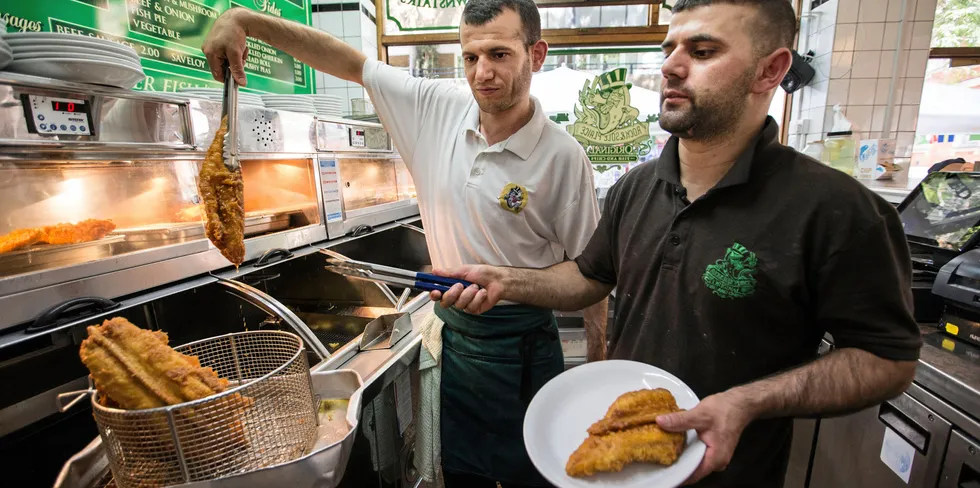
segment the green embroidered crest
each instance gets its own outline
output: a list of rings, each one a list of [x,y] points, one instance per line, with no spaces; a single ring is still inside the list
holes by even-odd
[[[742,298],[752,295],[756,288],[756,280],[754,276],[757,264],[757,258],[755,254],[736,242],[727,250],[723,259],[719,259],[713,264],[707,266],[702,278],[705,284],[717,296],[728,299]]]

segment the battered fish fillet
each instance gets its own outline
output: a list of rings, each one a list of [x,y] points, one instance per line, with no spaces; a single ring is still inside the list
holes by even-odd
[[[204,206],[200,204],[188,207],[182,209],[175,214],[175,218],[180,222],[191,222],[200,221],[203,216]]]
[[[88,219],[75,224],[67,223],[60,223],[55,225],[36,228],[18,229],[0,237],[0,253],[9,252],[39,244],[65,245],[92,241],[101,239],[117,228],[110,220]]]
[[[0,237],[0,253],[4,253],[31,246],[39,243],[43,237],[43,233],[42,229],[34,228],[18,229],[11,232]]]
[[[665,388],[637,390],[620,396],[611,404],[604,417],[588,428],[589,436],[567,461],[565,470],[569,476],[578,477],[590,476],[598,472],[621,471],[626,464],[633,462],[648,462],[666,465],[674,464],[684,449],[685,433],[672,433],[661,430],[655,423],[658,415],[681,411],[672,394]]]
[[[97,240],[106,236],[116,228],[115,224],[108,220],[92,219],[88,219],[74,224],[59,224],[42,228],[44,235],[41,242],[54,245],[72,244]]]
[[[88,337],[81,343],[80,358],[91,373],[98,390],[124,409],[143,409],[167,406],[199,399],[224,391],[227,387],[228,381],[219,377],[211,368],[201,367],[198,358],[181,354],[168,346],[166,333],[141,329],[124,318],[117,317],[104,321],[102,326],[88,326]]]
[[[237,267],[243,262],[245,254],[244,239],[244,196],[242,175],[240,170],[235,172],[230,171],[224,166],[223,147],[224,136],[227,132],[227,117],[222,122],[208,150],[199,175],[198,184],[200,194],[205,207],[206,233],[211,242],[218,248],[222,255]]]
[[[670,466],[679,458],[684,446],[686,436],[682,433],[667,433],[654,424],[650,424],[598,436],[589,436],[583,443],[570,457],[566,465],[566,471],[569,476],[578,477],[590,476],[600,472],[620,472],[629,462],[647,462]]]
[[[609,408],[604,418],[592,425],[588,430],[589,435],[604,435],[612,431],[624,430],[632,427],[655,423],[656,417],[663,414],[680,411],[673,396],[668,390],[661,388],[640,390],[626,393],[617,398]]]
[[[88,327],[88,337],[82,343],[80,353],[82,361],[90,371],[99,394],[97,400],[103,406],[128,410],[154,408],[197,400],[225,391],[229,381],[220,377],[210,368],[202,367],[197,357],[181,354],[168,346],[166,333],[141,329],[123,318],[112,318],[101,325]],[[244,412],[255,404],[253,399],[236,393],[207,401],[195,407],[180,407],[172,413],[180,440],[180,449],[189,467],[196,470],[206,468],[220,475],[231,472],[240,467],[234,460],[237,452],[245,452],[249,445]],[[145,453],[147,444],[157,443],[165,449],[172,442],[171,427],[165,414],[152,417],[143,417],[126,432],[116,438],[123,453]],[[180,469],[175,458],[149,461],[142,455],[135,455],[122,470],[128,473],[142,473],[147,477],[160,478],[149,471],[173,472]]]

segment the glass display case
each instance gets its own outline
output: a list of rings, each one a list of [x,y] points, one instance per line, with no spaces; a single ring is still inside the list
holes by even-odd
[[[4,196],[0,201],[0,277],[88,262],[160,246],[204,239],[204,229],[200,216],[194,220],[185,210],[197,201],[196,177],[200,162],[190,159],[155,161],[34,161],[28,160],[0,163],[0,191]]]
[[[202,210],[197,185],[200,159],[175,159],[171,160],[102,161],[23,161],[0,163],[0,214],[0,277],[84,263],[148,249],[205,240]],[[321,223],[312,159],[268,159],[242,161],[245,190],[246,232],[247,238]]]
[[[352,216],[371,211],[378,206],[416,198],[414,183],[403,161],[399,158],[346,157],[341,159],[340,176],[343,183],[343,205],[347,215]]]

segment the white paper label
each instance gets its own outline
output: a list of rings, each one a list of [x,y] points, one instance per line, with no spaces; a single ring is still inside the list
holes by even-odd
[[[336,160],[320,160],[319,164],[324,210],[328,224],[329,223],[343,220],[340,191],[338,167]]]
[[[399,427],[399,433],[403,435],[408,426],[410,425],[413,419],[412,398],[410,372],[406,371],[395,379],[395,390],[396,410]]]
[[[909,483],[910,475],[915,453],[915,448],[891,429],[885,426],[885,432],[882,446],[880,456],[881,461],[887,466],[907,484]]]
[[[879,140],[860,140],[858,155],[858,173],[857,177],[860,179],[870,179],[874,177],[874,171],[878,164]]]

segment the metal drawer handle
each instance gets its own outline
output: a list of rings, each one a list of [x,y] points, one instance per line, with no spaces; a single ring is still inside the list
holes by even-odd
[[[260,268],[292,257],[293,253],[286,249],[282,248],[275,248],[266,252],[259,258],[256,261],[253,265],[254,268]]]
[[[102,297],[80,297],[63,302],[52,307],[44,312],[25,330],[29,333],[38,332],[63,324],[83,319],[87,317],[97,315],[121,306],[116,302]]]
[[[925,455],[929,446],[930,434],[929,430],[922,427],[916,422],[903,413],[899,408],[890,401],[887,401],[881,404],[878,417],[880,421],[892,429],[900,436],[915,447],[918,452]]]

